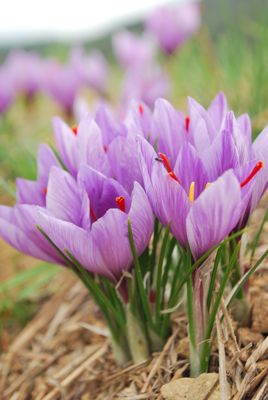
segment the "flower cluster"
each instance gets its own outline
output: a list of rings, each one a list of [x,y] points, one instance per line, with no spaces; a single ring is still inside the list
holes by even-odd
[[[42,93],[46,93],[59,103],[67,115],[71,113],[76,98],[81,88],[88,87],[92,89],[97,93],[103,94],[107,88],[108,68],[105,58],[100,52],[94,51],[87,56],[81,48],[74,48],[71,53],[69,59],[64,65],[53,59],[45,59],[35,53],[20,51],[15,51],[10,52],[5,61],[1,66],[0,73],[0,84],[1,88],[0,99],[0,114],[6,111],[18,94],[22,94],[28,103],[32,101],[37,94]]]
[[[98,109],[95,116],[85,116],[77,127],[71,128],[58,118],[54,119],[56,152],[46,145],[41,145],[38,156],[38,177],[36,181],[17,179],[17,204],[13,207],[0,206],[0,236],[19,250],[37,258],[71,267],[87,286],[98,303],[110,328],[116,351],[120,348],[120,360],[125,360],[131,354],[135,361],[147,357],[150,352],[161,347],[170,330],[170,315],[165,309],[171,309],[181,300],[183,286],[187,283],[188,305],[193,374],[207,369],[208,353],[207,343],[210,339],[219,299],[212,296],[215,285],[215,276],[223,244],[238,242],[244,227],[268,185],[268,171],[265,161],[268,148],[268,128],[264,130],[252,144],[249,115],[244,114],[237,118],[229,109],[224,94],[219,92],[207,110],[190,98],[187,115],[177,110],[165,99],[158,99],[152,112],[144,103],[132,102],[124,122],[115,122],[103,106]],[[226,284],[237,260],[238,245],[234,244],[222,269],[222,281]],[[218,250],[214,265],[215,273],[207,284],[202,275],[205,262],[214,249]]]
[[[112,38],[112,49],[118,64],[122,66],[124,72],[120,90],[121,94],[117,99],[121,105],[123,114],[132,99],[138,99],[153,107],[155,100],[160,97],[168,97],[171,87],[168,76],[158,61],[158,47],[162,49],[169,54],[173,53],[198,31],[201,21],[201,10],[199,1],[195,1],[177,6],[168,6],[155,9],[144,23],[144,32],[140,35],[127,31],[116,32]],[[42,93],[47,94],[59,104],[67,117],[73,116],[76,108],[80,109],[79,99],[84,88],[89,88],[101,98],[108,98],[109,86],[109,71],[106,58],[99,50],[93,49],[90,54],[86,54],[82,47],[71,49],[69,58],[64,64],[53,58],[44,58],[35,53],[15,50],[10,52],[0,68],[0,115],[6,112],[18,94],[23,95],[28,105],[32,103],[37,94]]]

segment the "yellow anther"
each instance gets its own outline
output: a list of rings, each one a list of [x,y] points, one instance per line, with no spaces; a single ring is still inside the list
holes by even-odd
[[[193,202],[194,201],[195,193],[195,182],[193,182],[195,181],[191,182],[189,190],[189,198],[190,202]]]

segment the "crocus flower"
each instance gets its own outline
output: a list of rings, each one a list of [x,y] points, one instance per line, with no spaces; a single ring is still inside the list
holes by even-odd
[[[140,162],[144,181],[144,185],[156,215],[164,225],[171,224],[171,231],[184,247],[189,243],[193,255],[197,258],[235,229],[239,229],[245,225],[251,213],[266,189],[268,184],[268,171],[264,162],[268,144],[268,133],[267,128],[262,132],[257,140],[252,144],[250,122],[249,117],[244,115],[236,119],[233,113],[229,111],[224,97],[221,93],[214,101],[208,111],[191,99],[189,117],[182,117],[170,104],[163,100],[159,100],[152,117],[151,129],[158,127],[158,155],[151,145],[143,138],[139,137],[140,147]],[[180,124],[185,118],[185,125],[182,129]]]
[[[12,82],[12,80],[8,71],[7,68],[2,67],[0,71],[0,115],[5,113],[9,108],[13,101],[14,97],[14,90]]]
[[[87,55],[81,47],[73,49],[70,56],[70,65],[76,70],[77,74],[81,79],[83,85],[89,87],[93,89],[100,94],[104,94],[107,90],[108,76],[108,67],[107,62],[103,54],[99,51],[95,50]]]
[[[172,169],[165,155],[160,152],[160,157],[156,154],[152,146],[142,138],[140,138],[141,151],[140,155],[145,187],[153,209],[156,216],[164,226],[170,224],[170,230],[183,247],[190,246],[193,256],[197,258],[226,237],[236,225],[241,215],[242,205],[242,196],[239,182],[233,171],[228,171],[207,187],[208,181],[206,173],[198,156],[190,145],[185,146],[179,156],[176,168]]]
[[[154,107],[153,106],[157,98],[162,97],[168,96],[170,89],[170,85],[169,80],[167,76],[158,66],[153,64],[142,68],[134,68],[127,71],[123,84],[122,95],[122,103],[125,109],[125,111],[133,99],[142,101],[150,107]]]
[[[201,22],[201,14],[200,3],[197,1],[189,1],[173,6],[162,6],[154,10],[147,20],[147,29],[156,39],[163,50],[168,54],[173,53],[177,48],[181,47],[184,42],[196,33],[200,26]]]
[[[138,183],[135,183],[131,197],[119,183],[86,165],[82,165],[78,174],[77,181],[69,173],[54,165],[50,169],[45,198],[45,206],[41,207],[34,204],[21,204],[21,198],[15,207],[0,206],[0,236],[10,244],[21,251],[38,258],[64,264],[64,260],[37,230],[36,225],[40,226],[59,249],[64,252],[67,248],[83,266],[91,272],[106,276],[114,280],[119,278],[123,271],[129,269],[133,262],[128,236],[128,220],[131,221],[135,245],[140,255],[148,245],[153,229],[153,217],[149,202],[144,191]],[[28,198],[32,195],[33,191],[31,187]],[[40,171],[42,179],[44,171]],[[37,197],[36,204],[40,202]],[[28,191],[26,186],[23,191]],[[20,187],[24,183],[20,181]]]
[[[32,99],[35,94],[43,88],[43,61],[38,54],[19,50],[15,50],[10,53],[5,61],[5,65],[11,75],[14,89],[17,93],[21,93],[25,95],[28,99]]]
[[[119,62],[124,68],[129,69],[140,68],[145,66],[149,64],[153,61],[155,54],[155,47],[153,41],[149,37],[143,36],[139,36],[131,32],[127,31],[121,31],[113,36],[113,50],[115,55]]]
[[[46,92],[61,106],[68,118],[73,114],[73,108],[75,100],[81,88],[81,79],[73,67],[69,65],[62,65],[57,62],[53,60],[47,60],[44,69],[44,87]]]
[[[105,176],[87,166],[81,166],[78,177],[78,185],[83,193],[79,197],[79,191],[75,187],[73,181],[71,186],[64,172],[57,170],[52,170],[48,191],[47,207],[51,212],[52,216],[41,210],[37,222],[50,238],[63,252],[67,248],[81,264],[85,268],[91,272],[107,276],[113,280],[119,278],[124,270],[128,270],[133,262],[128,236],[128,219],[130,220],[134,236],[135,246],[140,255],[148,245],[153,229],[153,217],[149,202],[143,190],[139,184],[135,183],[131,198],[122,186],[112,179]],[[53,193],[53,189],[57,189],[58,193]],[[70,180],[74,179],[69,176]]]

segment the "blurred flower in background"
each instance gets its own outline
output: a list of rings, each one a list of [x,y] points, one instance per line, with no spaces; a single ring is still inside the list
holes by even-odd
[[[29,102],[37,93],[43,89],[43,62],[40,56],[36,53],[19,50],[12,50],[6,58],[4,67],[9,71],[11,82],[16,93],[24,95]]]
[[[112,39],[114,53],[121,66],[125,68],[140,68],[152,62],[155,57],[156,51],[155,45],[152,40],[148,36],[142,35],[139,36],[129,31],[122,31],[115,34]]]
[[[190,1],[179,4],[173,6],[167,5],[157,8],[149,16],[147,20],[147,29],[157,41],[164,52],[171,54],[181,47],[185,41],[194,35],[200,27],[201,23],[201,3],[198,1]]]
[[[12,103],[14,98],[14,90],[11,77],[9,70],[5,67],[6,68],[1,68],[0,73],[0,115],[4,113],[5,113]]]

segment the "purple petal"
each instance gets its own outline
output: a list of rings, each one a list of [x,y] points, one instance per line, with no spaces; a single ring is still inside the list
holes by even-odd
[[[210,142],[214,139],[215,135],[215,128],[212,120],[208,112],[197,102],[193,99],[189,97],[188,100],[188,106],[190,122],[189,130],[190,136],[193,136],[195,146],[203,150],[200,143],[204,143],[203,151]]]
[[[150,200],[154,213],[163,225],[165,226],[170,223],[170,228],[171,232],[184,247],[187,242],[186,229],[185,225],[186,217],[190,208],[190,202],[182,186],[168,175],[167,173],[164,175],[158,174],[158,170],[154,167],[152,175],[152,184],[147,191],[147,194]]]
[[[39,148],[37,159],[38,159],[38,181],[40,181],[44,186],[45,187],[47,186],[48,178],[51,167],[56,166],[60,167],[60,164],[57,158],[51,148],[46,144],[41,144]]]
[[[252,148],[251,143],[251,139],[249,142],[247,139],[244,132],[241,131],[237,120],[236,120],[234,115],[232,111],[229,111],[226,116],[225,122],[224,125],[224,130],[231,133],[232,136],[236,147],[239,159],[239,163],[242,165],[252,158],[253,156]]]
[[[196,199],[204,189],[208,181],[208,177],[205,169],[203,163],[199,157],[197,152],[194,147],[190,144],[185,144],[181,150],[177,159],[176,164],[174,168],[175,173],[187,194],[189,192],[190,186],[192,182],[195,182],[195,197]]]
[[[81,199],[77,184],[74,178],[67,172],[57,167],[53,167],[50,173],[46,201],[46,207],[50,214],[58,218],[67,221],[72,222],[79,226],[81,223]]]
[[[55,251],[54,249],[49,246],[46,240],[36,228],[36,213],[39,207],[24,205],[11,208],[11,207],[0,206],[0,235],[5,241],[18,250],[24,253],[45,261],[52,262],[56,262],[62,264],[62,260]]]
[[[102,135],[100,129],[96,123],[91,117],[87,116],[81,120],[78,127],[77,142],[79,158],[79,164],[87,164],[93,168],[105,174],[109,175],[110,171],[106,153],[105,152],[102,139]]]
[[[215,180],[225,172],[229,169],[234,169],[238,168],[239,164],[239,156],[234,139],[232,133],[228,130],[222,130],[216,137],[211,146],[210,146],[202,153],[201,158],[206,169],[208,176],[209,182],[213,182]]]
[[[121,276],[122,272],[128,270],[131,265],[133,260],[129,242],[127,221],[128,215],[120,210],[114,209],[109,209],[103,217],[97,220],[92,226],[91,234],[95,245],[98,249],[107,269],[114,276],[118,278]]]
[[[128,136],[129,137],[118,136],[110,145],[107,153],[112,172],[113,177],[130,193],[132,192],[134,181],[142,183],[142,177],[139,165],[136,139],[134,137]]]
[[[78,185],[84,189],[87,193],[90,201],[90,205],[97,219],[102,217],[106,212],[110,208],[117,208],[116,197],[121,196],[125,196],[126,208],[128,210],[130,206],[130,199],[128,194],[124,188],[117,182],[113,179],[105,176],[99,172],[86,165],[81,165],[78,175]]]
[[[211,103],[208,109],[208,114],[210,115],[211,119],[213,122],[215,130],[215,135],[220,131],[225,117],[228,110],[229,109],[226,97],[224,93],[220,92]]]
[[[121,135],[125,136],[126,134],[126,130],[124,126],[122,126],[124,125],[116,126],[115,121],[114,121],[110,111],[102,103],[97,110],[95,120],[98,125],[99,126],[102,133],[103,145],[108,146],[113,139],[119,135]]]
[[[87,232],[81,228],[76,226],[70,222],[62,221],[56,218],[50,216],[44,212],[40,211],[37,217],[38,224],[49,237],[52,242],[63,252],[67,250],[76,258],[83,267],[93,273],[95,273],[113,278],[113,275],[107,269],[106,265],[99,251],[98,243],[94,243],[92,236]]]
[[[63,122],[60,118],[57,117],[53,119],[53,124],[56,143],[60,156],[64,164],[71,174],[75,176],[77,172],[77,139],[76,137],[68,125]]]
[[[184,119],[180,113],[172,107],[170,103],[163,99],[158,99],[155,104],[155,107],[153,115],[153,133],[158,139],[158,150],[166,154],[170,161],[174,166],[177,155],[180,149],[185,142],[186,138],[185,136]]]
[[[132,194],[131,209],[130,207],[129,216],[130,220],[135,244],[138,254],[142,253],[148,245],[153,232],[154,224],[154,219],[151,207],[148,199],[144,191],[140,185],[135,181],[134,188]]]
[[[128,129],[128,134],[135,136],[140,135],[149,140],[153,145],[156,140],[155,134],[152,130],[152,113],[150,109],[143,103],[135,101],[132,101],[126,118],[126,125]]]
[[[237,223],[241,213],[241,195],[240,184],[232,171],[227,171],[224,175],[206,189],[193,204],[191,209],[187,217],[186,223],[188,240],[194,258],[197,259],[208,250],[219,243],[230,233]]]
[[[38,182],[24,179],[20,178],[16,178],[16,192],[17,204],[27,204],[34,205],[45,206],[46,202],[46,193],[47,187],[42,185]]]
[[[253,184],[253,188],[252,193],[253,193],[251,201],[251,208],[250,206],[251,213],[255,209],[260,199],[264,193],[267,189],[268,185],[268,165],[267,161],[268,147],[268,125],[257,137],[253,144],[253,149],[255,157],[258,161],[263,161],[264,167],[257,174],[254,179],[254,182],[250,182],[249,184]]]
[[[151,185],[151,177],[153,169],[154,168],[158,168],[154,165],[156,165],[157,161],[156,162],[157,155],[154,149],[143,137],[139,136],[138,138],[137,136],[138,153],[138,157],[140,168],[141,173],[143,178],[143,183],[146,191]],[[161,162],[158,166],[159,172],[160,174],[164,175],[164,170],[162,165]]]
[[[247,141],[248,144],[251,143],[252,139],[252,129],[251,122],[250,118],[248,114],[243,114],[237,118],[237,122],[242,133],[242,134]]]

